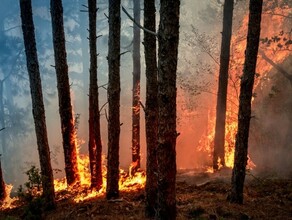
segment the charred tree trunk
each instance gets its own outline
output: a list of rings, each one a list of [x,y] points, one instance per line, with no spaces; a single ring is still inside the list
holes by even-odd
[[[179,34],[179,16],[180,0],[160,0],[160,20],[158,38],[159,46],[158,55],[159,59],[158,64],[158,107],[159,111],[158,130],[158,143],[157,152],[158,174],[158,206],[156,214],[157,219],[176,219],[176,190],[175,186],[176,178],[176,140],[177,136],[176,127],[176,79],[177,63]]]
[[[88,0],[89,18],[89,37],[90,59],[90,77],[89,100],[89,152],[91,175],[91,187],[96,188],[98,191],[102,186],[102,147],[100,129],[100,121],[99,102],[99,98],[97,80],[97,62],[96,39],[96,12],[97,14],[96,0]]]
[[[145,188],[146,192],[146,208],[145,212],[147,217],[154,217],[157,200],[157,164],[156,151],[157,147],[158,117],[158,105],[157,94],[158,90],[157,73],[157,67],[156,44],[156,36],[153,35],[144,31],[144,46],[146,69],[146,99],[145,116],[146,136],[147,150],[146,173],[146,184]],[[148,0],[144,2],[144,27],[149,30],[156,32],[156,18],[155,0]]]
[[[63,13],[62,0],[50,0],[51,13],[52,21],[52,31],[54,51],[56,73],[57,79],[57,85],[59,101],[59,110],[61,122],[61,128],[63,141],[63,145],[65,161],[65,169],[67,181],[68,185],[72,185],[80,180],[79,179],[77,160],[77,154],[74,123],[71,103],[70,90],[68,71],[67,58],[65,43],[65,38],[63,22]]]
[[[228,82],[228,77],[230,54],[230,44],[232,33],[232,26],[233,8],[234,0],[225,0],[223,14],[223,28],[221,45],[220,64],[219,77],[219,81],[217,97],[216,117],[215,134],[214,144],[213,161],[213,169],[218,170],[219,165],[225,166],[225,154],[224,150],[225,136],[226,107],[227,94]],[[218,164],[220,158],[220,164]]]
[[[231,191],[228,197],[228,200],[233,203],[243,204],[243,191],[245,176],[247,162],[248,144],[249,131],[251,114],[251,103],[254,81],[259,43],[261,17],[263,0],[250,0],[249,11],[249,18],[247,39],[247,43],[245,55],[245,60],[243,74],[241,78],[240,93],[239,101],[238,124],[238,131],[236,136],[235,151],[234,166],[232,174],[232,182]]]
[[[134,167],[133,171],[135,172],[139,167],[140,169],[140,77],[141,73],[140,54],[140,28],[136,25],[134,23],[133,30],[133,79],[132,102],[132,163]],[[134,19],[139,25],[140,23],[140,0],[133,0],[134,4]]]
[[[109,31],[108,54],[108,69],[109,73],[108,90],[108,105],[109,109],[108,122],[108,143],[107,182],[106,195],[107,199],[117,198],[119,195],[119,187],[118,183],[119,179],[119,149],[120,127],[120,29],[121,25],[120,16],[120,0],[109,0]]]
[[[0,206],[1,204],[4,200],[6,196],[6,188],[2,172],[1,162],[1,158],[0,161]]]
[[[43,102],[42,87],[40,74],[39,69],[38,59],[35,39],[34,26],[32,12],[31,0],[20,0],[20,4],[22,25],[23,34],[27,64],[28,74],[29,74],[30,86],[32,102],[32,111],[34,119],[35,129],[37,141],[41,171],[42,184],[43,190],[43,196],[46,202],[45,205],[47,209],[54,208],[56,204],[55,203],[54,184],[52,166],[51,168],[50,151],[48,141],[46,124],[44,103]]]

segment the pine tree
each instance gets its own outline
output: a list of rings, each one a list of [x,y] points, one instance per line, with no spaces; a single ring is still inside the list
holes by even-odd
[[[145,212],[147,217],[151,217],[155,216],[155,210],[157,199],[157,164],[156,151],[157,147],[158,117],[158,103],[157,94],[158,90],[157,73],[157,66],[156,43],[156,36],[145,31],[144,32],[144,48],[146,68],[146,97],[145,116],[146,136],[147,150],[146,173],[146,184],[145,188],[146,192],[146,208]],[[144,27],[151,31],[156,32],[156,18],[155,0],[148,0],[144,2]]]
[[[1,159],[0,162],[0,206],[1,204],[4,200],[6,196],[6,188],[3,176],[1,164]],[[0,156],[1,158],[1,154]]]
[[[177,136],[176,127],[176,77],[178,53],[179,29],[179,18],[180,0],[160,0],[160,20],[158,36],[159,49],[158,50],[158,107],[159,111],[158,130],[158,143],[157,152],[158,174],[158,206],[156,216],[159,219],[176,219],[176,190],[175,186],[176,182],[176,140]]]
[[[55,203],[54,184],[52,166],[51,168],[50,152],[47,133],[45,114],[45,110],[43,100],[41,79],[39,69],[38,59],[35,39],[34,26],[32,12],[31,0],[20,0],[21,17],[24,42],[30,85],[31,96],[32,100],[32,111],[34,120],[37,142],[41,172],[41,176],[43,191],[43,195],[45,202],[46,209],[54,208],[56,204]]]
[[[97,36],[96,35],[96,15],[97,11],[96,0],[88,0],[89,20],[89,37],[90,59],[90,77],[89,100],[89,156],[90,160],[91,180],[91,186],[99,190],[102,186],[102,147],[100,129],[100,121],[99,102],[99,98],[97,80],[97,63],[96,40]]]
[[[230,45],[232,33],[232,24],[233,10],[234,0],[225,0],[224,4],[223,17],[223,26],[221,46],[220,62],[219,79],[217,98],[216,118],[215,133],[214,145],[213,162],[213,169],[218,171],[218,163],[220,158],[221,165],[225,166],[225,154],[224,150],[225,136],[225,131],[226,109],[227,92],[228,82],[228,75],[230,55]]]
[[[75,135],[75,131],[72,108],[71,104],[70,89],[68,72],[67,57],[65,43],[65,38],[63,20],[63,13],[62,0],[50,0],[51,13],[52,21],[52,31],[54,51],[56,73],[57,79],[57,85],[59,101],[59,110],[61,122],[61,129],[63,141],[63,145],[65,162],[65,169],[66,177],[68,185],[71,185],[79,181],[78,167],[77,162],[77,153]]]
[[[108,90],[108,106],[109,110],[108,117],[108,145],[107,168],[107,180],[106,195],[107,199],[118,198],[119,194],[119,149],[120,127],[120,30],[121,26],[120,11],[120,7],[121,3],[120,0],[109,0],[109,30],[108,53],[108,69],[109,73]]]
[[[141,73],[140,52],[140,28],[134,24],[133,29],[133,79],[132,102],[132,164],[134,173],[140,166],[140,77]],[[134,4],[134,20],[140,25],[140,0],[133,0]]]
[[[238,122],[238,129],[236,137],[235,150],[234,167],[232,173],[232,182],[231,191],[228,196],[228,200],[233,203],[243,204],[243,191],[245,176],[247,161],[249,131],[251,115],[251,103],[254,81],[257,59],[259,43],[260,33],[260,29],[262,9],[263,0],[250,0],[249,11],[249,18],[248,27],[247,42],[245,56],[245,60],[243,74],[241,78],[240,91],[239,103]]]

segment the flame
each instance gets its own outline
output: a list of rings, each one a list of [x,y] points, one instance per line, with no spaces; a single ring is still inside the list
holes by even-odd
[[[0,210],[8,209],[12,209],[13,208],[17,206],[13,203],[18,199],[17,197],[11,198],[10,195],[11,191],[13,187],[14,186],[10,184],[6,184],[5,186],[6,196],[2,203],[0,207]]]
[[[227,102],[225,137],[225,142],[224,146],[225,152],[225,161],[226,167],[233,168],[234,161],[235,141],[235,136],[237,132],[237,115],[239,103],[239,92],[240,76],[243,71],[245,57],[247,26],[248,28],[248,14],[246,14],[244,18],[241,26],[237,34],[233,35],[231,43],[231,54],[229,79]],[[282,46],[277,43],[277,38],[279,35],[281,39],[291,40],[291,35],[289,32],[285,33],[284,20],[292,10],[288,6],[273,8],[268,1],[265,6],[264,13],[262,14],[261,33],[261,38],[274,39],[271,44],[260,43],[260,50],[264,50],[265,55],[273,60],[274,63],[279,64],[283,62],[290,54],[292,47],[290,43],[286,47]],[[208,123],[207,132],[200,140],[198,149],[205,152],[208,152],[210,159],[212,156],[215,133],[215,113],[209,110],[208,115]],[[269,83],[269,79],[267,75],[273,67],[259,54],[257,62],[256,75],[254,86],[254,90],[258,85],[261,89],[264,83]],[[252,169],[256,166],[248,155],[248,160],[247,169]],[[212,167],[207,167],[205,172],[213,172]],[[255,97],[253,97],[252,102],[254,101]],[[217,164],[221,164],[219,160]],[[266,80],[260,80],[262,79],[268,79]]]
[[[100,190],[96,191],[95,189],[90,189],[91,181],[89,166],[89,156],[87,155],[80,154],[78,146],[77,150],[77,154],[78,170],[80,178],[80,184],[76,184],[72,186],[68,187],[66,182],[66,178],[58,179],[54,180],[55,191],[60,192],[65,190],[72,194],[76,196],[72,199],[77,203],[86,200],[104,195],[106,191],[106,181],[107,171],[105,163],[105,155],[102,156],[102,162],[103,166],[102,171],[103,184]],[[122,169],[120,169],[119,190],[128,192],[131,191],[136,191],[145,187],[146,179],[146,175],[144,171],[138,171],[133,174],[131,172],[127,173]],[[76,136],[75,137],[76,143],[80,146],[81,141],[78,140]],[[128,170],[131,171],[133,165],[132,163]]]

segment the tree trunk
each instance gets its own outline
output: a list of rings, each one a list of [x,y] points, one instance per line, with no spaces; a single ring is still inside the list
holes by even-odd
[[[89,154],[91,174],[91,187],[96,188],[98,191],[102,186],[102,147],[100,129],[100,120],[98,91],[97,78],[97,62],[96,39],[96,12],[97,14],[96,0],[88,0],[89,18],[89,37],[90,59],[90,77],[89,100]]]
[[[224,150],[225,136],[226,107],[227,94],[228,80],[229,62],[230,58],[230,44],[232,32],[232,26],[233,8],[234,0],[225,0],[223,14],[223,28],[221,45],[220,64],[219,77],[219,81],[217,97],[216,119],[215,132],[214,146],[213,159],[213,169],[217,171],[219,165],[225,166],[225,154]],[[220,158],[220,164],[218,163]]]
[[[158,173],[158,206],[156,214],[157,219],[176,219],[176,191],[175,187],[176,175],[176,140],[177,136],[176,127],[176,82],[177,60],[178,52],[179,30],[179,16],[180,0],[160,0],[160,20],[158,38],[159,46],[158,55],[159,59],[158,66],[158,107],[159,111],[158,130],[158,146],[157,151]]]
[[[37,53],[35,38],[34,27],[32,12],[31,0],[20,0],[21,15],[22,23],[23,36],[24,40],[25,50],[27,61],[27,66],[29,77],[32,102],[32,111],[34,119],[35,129],[41,169],[41,173],[43,192],[43,196],[46,202],[44,206],[48,209],[56,207],[55,206],[54,184],[52,166],[51,168],[50,151],[48,141],[46,124],[44,103],[43,102],[42,88]]]
[[[154,217],[157,200],[157,164],[156,151],[157,147],[158,117],[158,105],[157,94],[158,90],[157,73],[157,67],[156,44],[156,37],[144,31],[144,46],[146,69],[146,99],[145,116],[146,136],[147,150],[146,173],[146,184],[145,188],[146,192],[146,208],[145,212],[147,217]],[[149,30],[156,32],[156,18],[155,0],[148,0],[144,2],[144,27]]]
[[[72,185],[80,180],[79,179],[77,161],[76,136],[73,117],[71,102],[69,81],[68,72],[67,57],[65,43],[65,39],[63,21],[63,9],[61,0],[51,0],[50,3],[51,8],[52,26],[52,32],[54,49],[55,59],[55,64],[57,80],[57,84],[59,101],[59,110],[61,122],[61,128],[63,140],[63,145],[65,161],[65,169],[67,181],[68,185]]]
[[[120,12],[120,0],[109,0],[109,30],[108,53],[108,69],[109,73],[108,90],[108,105],[109,109],[108,122],[108,143],[107,182],[106,195],[107,199],[118,198],[119,196],[119,187],[118,183],[119,179],[119,153],[120,119],[120,29],[121,25]]]
[[[4,200],[6,196],[6,188],[2,172],[1,162],[1,158],[0,161],[0,206],[1,204]]]
[[[0,129],[4,128],[6,127],[5,123],[5,119],[4,102],[4,80],[1,80],[0,83],[0,123],[1,125]],[[6,132],[1,132],[1,138],[2,152],[4,156],[4,157],[9,156],[5,153],[7,153],[6,139],[6,135],[8,135],[4,133]],[[4,164],[4,168],[5,166],[7,164]]]
[[[140,29],[137,25],[133,24],[133,79],[132,102],[132,164],[134,173],[140,166],[140,77],[141,73],[140,54]],[[134,20],[140,25],[140,0],[133,0],[134,4]]]
[[[238,131],[236,136],[235,151],[234,166],[232,174],[232,182],[231,191],[228,197],[228,200],[233,203],[243,204],[243,188],[244,184],[247,160],[249,131],[251,114],[251,102],[253,89],[257,58],[259,44],[260,30],[262,7],[263,0],[250,0],[249,11],[250,11],[249,18],[247,39],[247,43],[245,55],[245,60],[243,74],[241,78],[240,93],[239,101],[238,124]]]

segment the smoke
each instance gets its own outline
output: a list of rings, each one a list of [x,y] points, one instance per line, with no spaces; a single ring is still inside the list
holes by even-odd
[[[218,73],[219,69],[218,64],[220,48],[222,25],[222,5],[216,1],[182,0],[180,22],[180,38],[177,83],[177,130],[180,134],[177,139],[177,169],[195,169],[210,165],[211,161],[209,153],[198,148],[202,137],[206,137],[210,120],[209,115],[215,112]],[[291,146],[286,143],[292,143],[289,133],[292,129],[291,108],[292,104],[289,99],[292,89],[285,78],[278,78],[279,73],[272,71],[269,77],[274,82],[268,81],[265,88],[259,86],[256,91],[258,95],[253,105],[255,118],[251,120],[250,145],[249,155],[259,170],[273,170],[284,175],[291,173],[291,163],[288,156],[291,155]],[[82,154],[88,154],[88,86],[89,72],[88,67],[89,61],[85,54],[88,50],[87,32],[88,14],[80,11],[81,6],[75,2],[63,0],[66,41],[72,97],[72,103],[75,114],[80,114],[78,128],[79,147]],[[62,171],[56,173],[54,177],[61,177],[65,176],[60,122],[58,108],[58,101],[54,68],[49,8],[48,1],[39,1],[34,3],[34,10],[37,42],[46,109],[47,127],[53,168]],[[28,86],[24,59],[22,54],[22,59],[17,62],[17,73],[26,77],[15,79],[14,83],[20,87],[18,92],[26,89],[26,92],[14,93],[13,101],[24,111],[22,120],[29,125],[24,132],[10,133],[10,146],[11,152],[9,156],[14,163],[6,167],[4,173],[5,179],[17,186],[26,181],[23,173],[29,168],[30,164],[38,164],[38,156],[31,112],[30,94],[27,90]],[[121,104],[120,165],[126,169],[131,163],[132,75],[132,58],[131,53],[125,53],[121,58]],[[97,40],[98,62],[98,85],[105,85],[99,89],[100,107],[104,106],[101,112],[101,130],[103,149],[103,153],[107,155],[107,121],[106,117],[107,105],[107,50],[108,22],[103,13],[107,13],[107,3],[101,4],[98,13],[98,34],[103,35]],[[132,33],[132,22],[121,12],[122,18],[122,48],[121,52],[132,51],[131,45]],[[246,2],[239,0],[235,8],[234,30],[238,30],[246,12]],[[145,128],[144,113],[141,107],[141,166],[145,169],[146,157]],[[144,46],[141,44],[141,102],[145,104],[145,77]],[[16,25],[20,27],[19,18],[11,15],[6,20],[2,19],[6,29]],[[20,28],[3,35],[9,40],[17,38],[17,43],[22,44]],[[9,129],[14,131],[19,127],[20,120],[16,120]],[[9,90],[10,86],[6,86],[5,100],[12,100]],[[291,55],[284,66],[291,73]],[[122,1],[123,5],[132,13],[130,1]],[[14,5],[6,0],[6,5]],[[2,65],[0,72],[5,73]],[[14,9],[16,15],[20,9]],[[12,41],[10,48],[16,42]],[[156,19],[159,21],[159,12]]]
[[[274,69],[266,76],[265,82],[254,91],[257,95],[254,101],[253,106],[253,115],[254,117],[251,121],[250,139],[249,143],[250,147],[250,154],[254,162],[257,166],[258,171],[270,174],[273,173],[280,176],[291,177],[292,171],[292,163],[290,158],[292,154],[291,135],[291,118],[292,114],[291,110],[292,102],[291,98],[292,88],[290,82],[282,75]],[[283,63],[279,65],[289,73],[292,71],[292,56],[289,56]]]

